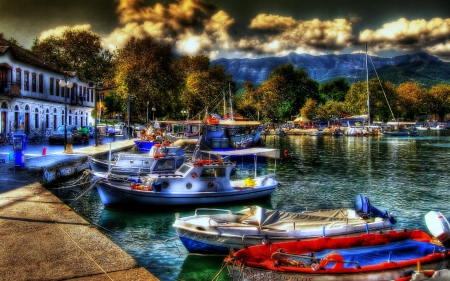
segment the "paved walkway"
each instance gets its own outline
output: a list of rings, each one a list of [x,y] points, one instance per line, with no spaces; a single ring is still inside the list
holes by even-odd
[[[158,280],[145,269],[139,266],[135,260],[88,222],[79,216],[60,200],[45,188],[26,171],[18,171],[10,168],[14,167],[14,162],[0,164],[0,240],[0,280],[75,280],[79,281],[116,280]],[[26,154],[26,165],[38,165],[46,161],[51,161],[52,157],[66,157],[69,162],[72,156],[64,154],[60,153],[44,156],[34,156]],[[96,147],[79,147],[74,148],[74,154],[85,155],[91,155],[109,150],[109,144]],[[112,147],[129,146],[131,140],[113,142]]]

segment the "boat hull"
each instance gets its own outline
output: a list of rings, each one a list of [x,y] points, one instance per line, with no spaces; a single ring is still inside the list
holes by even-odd
[[[356,273],[342,273],[338,274],[314,273],[307,274],[283,272],[277,272],[249,267],[240,268],[239,266],[228,265],[227,268],[232,280],[247,281],[263,280],[278,281],[298,281],[302,280],[313,281],[373,281],[390,281],[402,277],[409,276],[405,273],[410,273],[417,269],[417,265],[411,265],[396,269],[392,269],[381,271],[376,271]],[[441,261],[421,265],[422,270],[435,270],[448,268],[448,262],[443,263]]]
[[[245,247],[258,245],[264,243],[275,243],[293,241],[301,239],[315,238],[320,237],[320,233],[310,234],[306,233],[303,237],[290,235],[291,233],[279,231],[279,233],[262,231],[256,230],[252,233],[246,230],[246,234],[240,235],[236,233],[223,233],[219,229],[217,233],[203,233],[196,231],[191,231],[174,226],[177,232],[178,236],[185,247],[190,253],[201,254],[228,254],[231,249],[238,250]],[[341,236],[341,237],[358,235],[364,232],[364,225],[358,230],[354,229],[347,232],[344,230],[337,231],[329,236]],[[379,230],[387,230],[392,226],[387,226],[376,229]],[[371,231],[375,231],[372,228]]]
[[[407,276],[419,266],[423,270],[433,270],[448,269],[450,265],[449,249],[433,243],[432,238],[425,232],[418,230],[397,232],[393,231],[381,234],[365,234],[353,237],[337,238],[322,238],[249,247],[230,254],[225,260],[230,275],[235,280],[306,280],[310,281],[317,280],[335,281],[340,280],[378,280],[392,280]]]
[[[244,201],[265,198],[269,198],[278,183],[255,188],[249,188],[242,190],[218,192],[167,192],[145,191],[122,188],[119,188],[107,181],[97,181],[96,186],[103,204],[107,206],[118,206],[122,205],[133,206],[160,206],[165,207],[192,206],[229,203],[239,201]]]

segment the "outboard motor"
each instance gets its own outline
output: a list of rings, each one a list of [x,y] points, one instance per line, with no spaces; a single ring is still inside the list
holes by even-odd
[[[450,227],[449,223],[445,217],[439,212],[433,211],[429,211],[425,216],[425,221],[428,229],[432,235],[442,243],[445,247],[450,248]]]
[[[393,216],[389,215],[387,211],[383,212],[371,205],[369,199],[365,196],[361,195],[357,195],[354,206],[355,210],[357,213],[362,212],[370,216],[375,217],[379,217],[384,219],[388,219],[391,224],[395,224],[396,222],[395,218]]]

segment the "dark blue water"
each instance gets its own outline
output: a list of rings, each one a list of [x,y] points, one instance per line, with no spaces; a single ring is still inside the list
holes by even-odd
[[[282,138],[275,136],[267,136],[266,141],[269,147],[276,147],[288,151],[288,157],[276,162],[277,176],[280,184],[269,201],[256,202],[266,207],[298,212],[315,209],[353,207],[353,202],[357,194],[367,195],[373,205],[396,215],[398,228],[417,228],[426,230],[426,225],[423,219],[424,215],[431,210],[438,211],[450,218],[449,194],[450,176],[449,170],[450,148],[450,131],[430,132],[420,137],[397,137],[375,136],[371,137],[289,136]],[[138,262],[161,280],[211,280],[221,270],[223,257],[188,255],[172,227],[176,211],[182,216],[193,215],[193,209],[184,209],[169,211],[161,211],[149,206],[147,210],[129,210],[104,208],[95,189],[73,204],[70,199],[75,198],[82,193],[83,189],[72,189],[68,191],[54,191],[58,196],[89,221],[93,223]],[[242,209],[244,203],[225,207],[234,210]],[[218,280],[229,280],[225,269]],[[274,169],[274,163],[270,161],[266,169]],[[245,205],[256,204],[251,202]]]

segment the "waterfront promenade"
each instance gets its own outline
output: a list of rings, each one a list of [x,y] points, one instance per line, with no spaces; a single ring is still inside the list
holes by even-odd
[[[14,168],[14,161],[0,164],[0,280],[69,280],[86,281],[109,280],[159,280],[144,268],[140,267],[135,260],[92,225],[81,217],[43,186],[40,181],[26,170],[20,171]],[[29,145],[25,153],[25,166],[36,167],[44,166],[54,161],[65,161],[69,164],[75,157],[104,153],[110,149],[109,144],[97,146],[74,146],[73,154],[64,154],[62,145],[56,146],[50,146],[44,142],[40,145]],[[133,144],[133,140],[121,140],[111,144],[112,148],[128,147]],[[11,146],[1,146],[0,152],[4,155],[13,150]],[[41,153],[46,147],[45,156]]]

